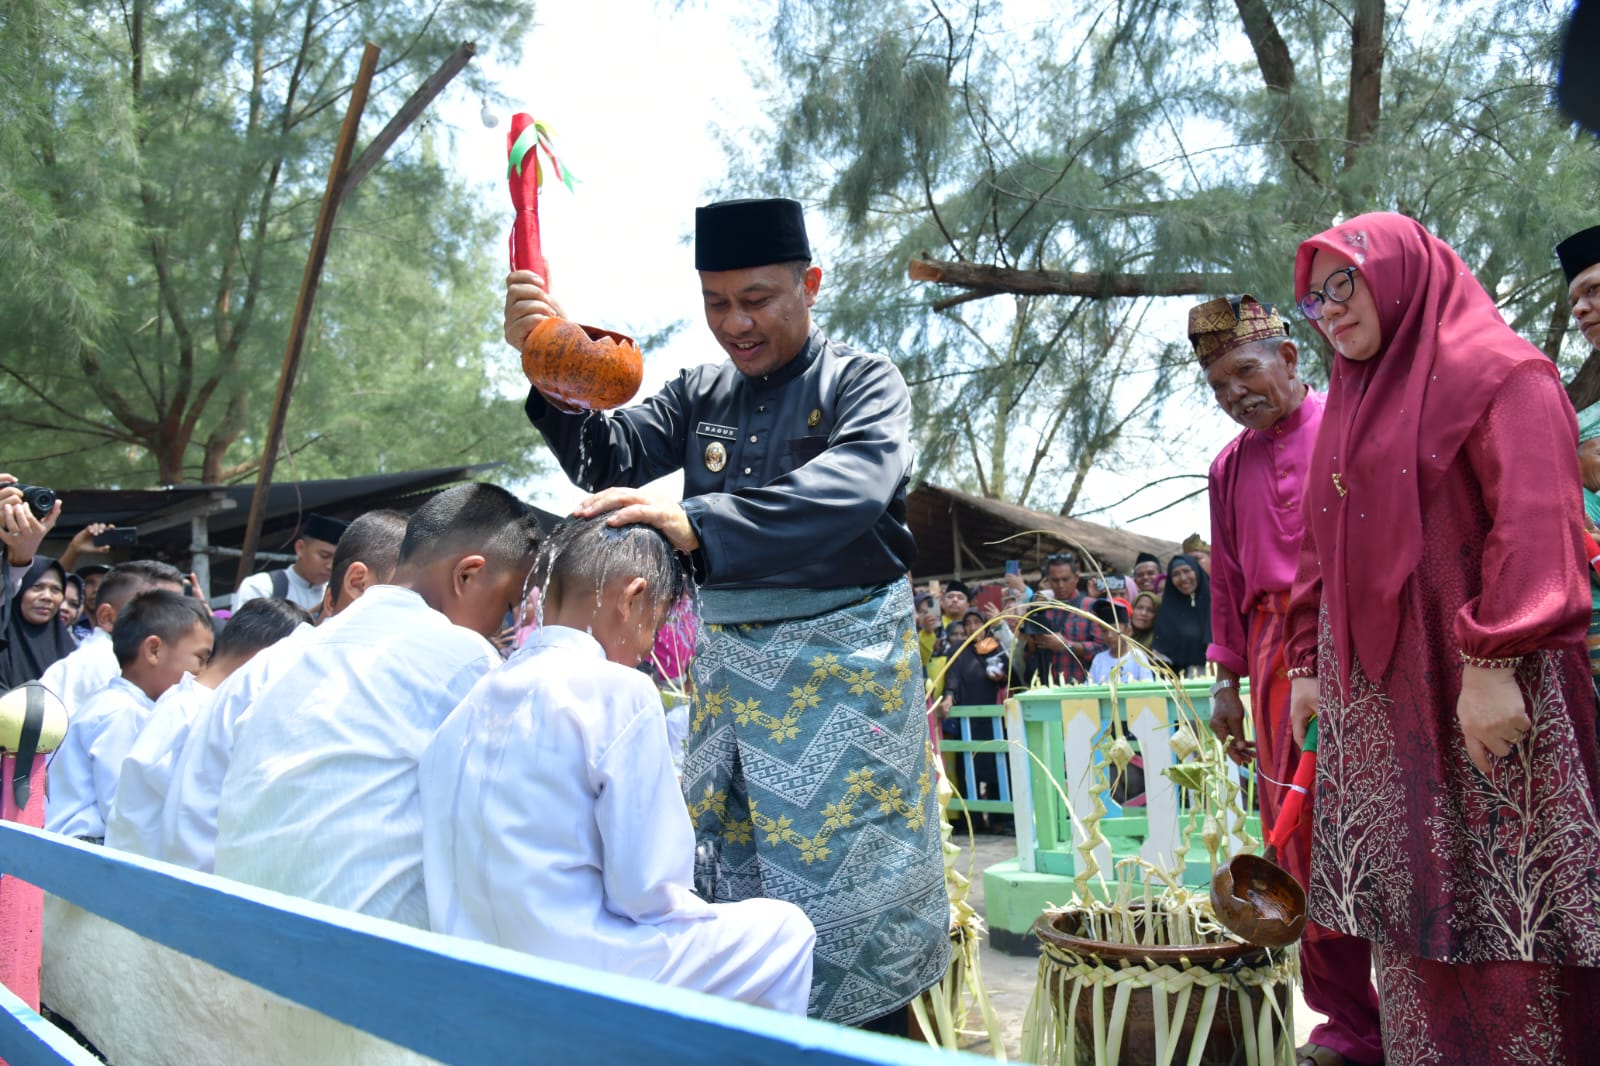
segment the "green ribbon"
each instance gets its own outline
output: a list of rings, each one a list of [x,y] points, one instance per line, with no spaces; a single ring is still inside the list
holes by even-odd
[[[547,129],[543,124],[536,121],[524,128],[508,152],[508,178],[525,172],[526,157],[533,156],[536,190],[542,188],[543,180],[542,168],[537,157],[537,151],[540,147],[550,159],[556,174],[569,191],[574,191],[576,180],[568,169],[560,164],[552,148]]]
[[[517,138],[508,154],[508,178],[514,175],[520,175],[522,165],[526,156],[535,149],[539,141],[539,129],[537,123],[530,123]],[[537,168],[537,158],[535,164]]]

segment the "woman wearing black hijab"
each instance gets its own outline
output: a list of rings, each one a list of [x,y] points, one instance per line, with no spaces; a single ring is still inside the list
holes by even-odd
[[[1152,640],[1152,650],[1180,675],[1203,670],[1206,662],[1206,650],[1211,641],[1211,618],[1209,577],[1193,557],[1178,554],[1169,562],[1165,589]]]
[[[10,689],[26,681],[39,679],[50,665],[69,654],[76,645],[67,627],[59,618],[66,580],[65,572],[55,560],[39,555],[24,574],[18,591],[7,607],[4,648],[0,650],[0,690]]]

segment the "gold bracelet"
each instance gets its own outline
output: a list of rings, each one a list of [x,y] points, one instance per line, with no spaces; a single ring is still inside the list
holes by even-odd
[[[1287,669],[1286,676],[1291,679],[1316,679],[1316,666],[1303,666]]]
[[[1522,656],[1517,656],[1502,658],[1485,658],[1470,655],[1462,650],[1459,654],[1461,662],[1466,665],[1484,669],[1498,670],[1515,668],[1522,662]]]

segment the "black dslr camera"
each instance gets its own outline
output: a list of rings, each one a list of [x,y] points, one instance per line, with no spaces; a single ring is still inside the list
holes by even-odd
[[[24,500],[29,506],[36,518],[42,520],[47,517],[54,508],[57,501],[57,493],[52,489],[44,487],[15,484],[13,487],[20,491]]]

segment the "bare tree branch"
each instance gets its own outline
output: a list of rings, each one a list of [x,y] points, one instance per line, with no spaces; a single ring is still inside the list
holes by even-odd
[[[1231,273],[1115,274],[1020,269],[971,263],[912,259],[907,270],[911,280],[956,286],[991,295],[1005,293],[1021,295],[1063,295],[1099,299],[1118,297],[1172,296],[1226,293],[1240,288],[1237,277]]]

